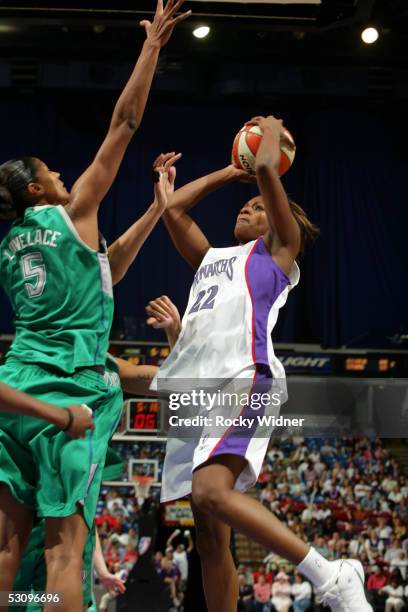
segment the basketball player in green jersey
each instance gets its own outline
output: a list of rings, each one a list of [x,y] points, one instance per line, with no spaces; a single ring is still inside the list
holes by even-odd
[[[63,407],[84,403],[93,410],[95,430],[84,440],[72,440],[34,419],[0,415],[0,591],[10,590],[36,514],[46,519],[47,592],[60,592],[64,599],[59,611],[76,612],[81,608],[81,572],[84,543],[94,515],[108,439],[119,417],[115,404],[117,391],[108,388],[103,377],[105,356],[113,311],[112,289],[109,265],[104,246],[98,235],[97,214],[100,203],[113,182],[126,149],[142,118],[160,49],[168,40],[176,24],[186,18],[189,13],[175,17],[184,0],[169,0],[165,8],[159,0],[153,22],[141,22],[146,31],[146,40],[134,71],[116,105],[107,135],[93,162],[68,193],[57,172],[52,171],[38,158],[19,158],[0,166],[0,218],[15,221],[0,247],[0,280],[11,300],[15,313],[16,336],[4,366],[0,367],[0,380],[41,400]]]
[[[12,591],[23,591],[35,593],[44,592],[46,583],[46,570],[44,553],[45,541],[45,521],[41,520],[32,530],[28,544],[25,550]],[[120,383],[124,391],[140,395],[152,394],[148,388],[159,367],[150,365],[136,366],[120,358],[113,358],[108,353],[105,364],[105,374],[106,384],[111,388],[118,388]],[[103,557],[95,529],[93,528],[89,530],[84,549],[82,572],[82,593],[84,610],[88,609],[88,604],[93,600],[92,589],[92,569],[94,564],[99,578],[107,589],[119,588],[119,592],[124,592],[123,583],[118,578],[108,572]],[[107,452],[102,474],[104,480],[119,480],[123,473],[124,465],[116,453],[109,447]],[[17,612],[40,612],[43,608],[40,604],[32,603],[17,608]],[[119,413],[122,407],[121,395],[117,395],[117,400]]]

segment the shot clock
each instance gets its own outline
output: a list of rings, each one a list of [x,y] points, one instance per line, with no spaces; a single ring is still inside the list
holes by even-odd
[[[128,433],[156,433],[162,429],[162,406],[161,401],[155,399],[137,398],[133,399],[130,399],[125,402],[127,419],[126,428]]]

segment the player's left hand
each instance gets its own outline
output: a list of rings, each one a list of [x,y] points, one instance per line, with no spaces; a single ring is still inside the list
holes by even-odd
[[[180,315],[177,308],[167,296],[164,295],[151,301],[146,308],[146,312],[149,316],[146,323],[157,329],[161,328],[169,330],[177,330],[181,327]]]
[[[154,183],[155,204],[156,202],[159,206],[162,211],[169,205],[174,192],[176,175],[176,169],[174,165],[181,157],[181,153],[170,152],[172,153],[161,154],[157,157],[153,165],[153,173],[158,180]]]
[[[241,182],[248,183],[256,183],[256,176],[250,174],[244,170],[241,169],[235,166],[233,159],[231,165],[227,167],[230,168],[233,173],[234,180]]]
[[[99,580],[109,594],[114,595],[123,594],[126,590],[125,582],[113,574],[107,573],[102,576],[99,576]]]

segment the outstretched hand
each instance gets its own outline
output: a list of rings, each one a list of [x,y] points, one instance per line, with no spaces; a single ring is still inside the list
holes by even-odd
[[[164,295],[149,302],[148,306],[146,308],[146,312],[148,315],[147,324],[157,329],[161,328],[172,331],[178,330],[180,327],[180,315],[178,309],[168,297]]]
[[[168,0],[166,6],[163,8],[163,0],[158,0],[155,15],[153,21],[143,20],[139,24],[145,28],[146,36],[151,43],[163,47],[168,41],[172,33],[175,26],[189,17],[193,11],[190,10],[185,12],[176,17],[175,15],[185,0]]]
[[[182,153],[175,154],[175,152],[170,152],[172,153],[161,154],[157,157],[153,165],[153,172],[158,178],[157,182],[154,183],[154,189],[155,201],[163,211],[169,205],[174,192],[176,173],[176,169],[174,165],[181,157]]]

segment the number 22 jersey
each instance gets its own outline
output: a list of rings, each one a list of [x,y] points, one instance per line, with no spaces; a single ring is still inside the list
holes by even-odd
[[[285,377],[284,369],[279,359],[275,356],[272,344],[271,334],[276,322],[279,310],[285,303],[289,292],[299,281],[299,268],[295,262],[288,277],[272,258],[262,237],[243,245],[225,248],[210,248],[195,275],[190,292],[188,305],[182,321],[182,330],[174,348],[161,367],[151,388],[161,388],[160,379],[167,379],[163,388],[167,388],[169,379],[228,379],[236,377],[241,372],[257,365],[267,366],[275,379]]]

